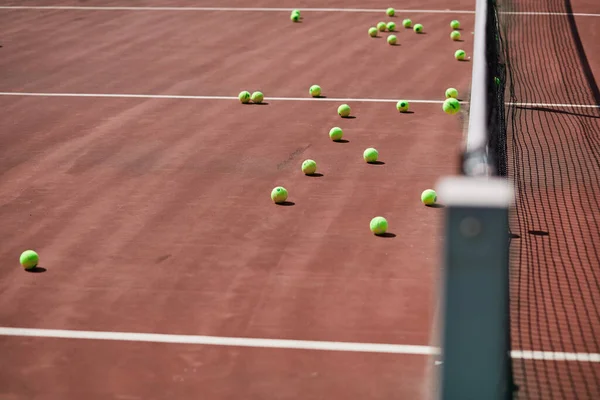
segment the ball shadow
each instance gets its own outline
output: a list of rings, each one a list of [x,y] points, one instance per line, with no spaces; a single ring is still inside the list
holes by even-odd
[[[386,232],[386,233],[375,235],[375,236],[383,238],[395,238],[396,236],[396,234],[390,232]]]
[[[306,176],[311,177],[321,177],[325,176],[321,173],[315,173],[313,174],[306,174]]]
[[[398,113],[403,114],[414,114],[414,111],[401,111]]]
[[[470,62],[470,59],[465,59],[463,60],[457,60],[460,62]]]
[[[277,203],[276,204],[276,205],[281,206],[294,206],[295,204],[294,202],[288,201],[283,201],[285,202]]]
[[[46,269],[42,267],[36,266],[36,267],[26,270],[25,271],[29,273],[43,273],[47,271]]]
[[[390,46],[397,47],[402,46],[398,43],[394,43],[396,44],[389,44]]]
[[[328,97],[323,95],[319,95],[317,96],[312,96],[313,98],[324,99]]]
[[[381,161],[374,161],[372,162],[367,162],[368,164],[373,165],[385,165],[385,162]]]
[[[267,102],[262,102],[260,103],[250,103],[250,104],[258,106],[269,105],[269,103]]]
[[[454,40],[452,41],[459,42],[464,42],[464,40],[462,39],[458,39],[460,40]]]
[[[356,119],[356,116],[351,115],[346,117],[342,117],[340,118],[349,119]]]
[[[343,139],[338,139],[340,140],[335,140],[332,142],[337,143],[349,143],[349,140]]]
[[[440,203],[433,203],[435,204],[427,205],[426,206],[426,207],[433,208],[445,208],[446,206]]]

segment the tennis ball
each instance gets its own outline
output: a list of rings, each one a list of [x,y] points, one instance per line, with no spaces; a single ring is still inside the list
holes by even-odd
[[[386,26],[388,31],[389,31],[391,32],[395,30],[396,26],[397,25],[393,22],[388,22]]]
[[[306,159],[302,164],[301,168],[303,173],[307,175],[312,175],[316,172],[317,166],[315,161],[314,160]]]
[[[39,257],[37,253],[35,251],[31,250],[26,250],[21,254],[20,259],[20,263],[23,268],[27,270],[33,269],[34,268],[38,265],[39,261]]]
[[[460,49],[455,52],[455,59],[458,60],[464,60],[466,54],[464,50]]]
[[[393,8],[389,8],[386,10],[386,14],[391,17],[393,17],[395,14],[395,10]]]
[[[412,24],[412,21],[409,19],[404,19],[402,23],[405,29],[406,28],[411,28]]]
[[[445,93],[446,98],[458,98],[458,93],[457,89],[453,88],[448,88]]]
[[[389,35],[387,39],[388,44],[393,45],[395,45],[397,42],[397,37],[394,35]]]
[[[500,85],[501,81],[500,82],[500,78],[496,77],[494,77],[494,83],[495,81],[496,85]]]
[[[460,104],[458,100],[454,98],[449,98],[444,101],[443,106],[443,111],[451,115],[458,113],[460,110]]]
[[[351,109],[347,104],[343,104],[338,107],[338,114],[343,118],[350,116],[351,110]]]
[[[257,92],[253,92],[251,96],[251,99],[253,103],[261,103],[264,99],[264,95],[259,91],[255,91]]]
[[[450,24],[451,28],[455,30],[460,28],[460,22],[457,20],[452,20]]]
[[[381,235],[386,233],[388,228],[388,223],[386,219],[383,217],[380,216],[373,218],[370,223],[370,231],[376,235]]]
[[[433,205],[437,200],[437,196],[436,192],[432,189],[427,189],[422,192],[421,196],[421,200],[423,204],[428,205]]]
[[[295,14],[300,15],[300,10],[296,9],[292,11],[292,14]]]
[[[422,24],[416,24],[414,27],[414,31],[417,33],[421,33],[422,32],[424,28]]]
[[[386,22],[379,22],[377,25],[377,29],[382,32],[386,30],[387,26],[385,23]]]
[[[274,203],[279,204],[280,204],[286,201],[288,197],[288,193],[286,189],[284,187],[278,186],[273,189],[271,193],[271,198]]]
[[[340,128],[338,127],[334,127],[330,129],[329,133],[330,139],[334,141],[338,141],[342,139],[343,135],[343,130]]]
[[[377,161],[378,157],[378,152],[376,149],[372,148],[368,148],[364,151],[363,156],[364,160],[368,163],[373,163]]]
[[[404,112],[408,111],[409,107],[409,103],[405,100],[401,100],[397,102],[396,107],[399,112]]]
[[[378,29],[375,27],[370,27],[368,31],[369,35],[369,36],[374,37],[376,37],[378,32]]]
[[[251,98],[250,92],[246,91],[243,91],[239,93],[238,97],[241,103],[245,104],[249,103],[249,102]]]
[[[456,31],[452,31],[450,36],[452,40],[457,41],[459,41],[461,37],[461,36],[460,32],[455,30]]]
[[[321,95],[321,90],[320,86],[316,85],[312,85],[309,90],[310,95],[314,97],[317,97]]]
[[[300,19],[300,12],[299,10],[295,10],[291,12],[290,19],[294,22],[298,22]]]

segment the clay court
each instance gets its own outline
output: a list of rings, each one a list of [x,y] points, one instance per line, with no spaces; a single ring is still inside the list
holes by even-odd
[[[306,1],[271,0],[253,1],[53,1],[50,10],[46,1],[0,1],[0,123],[0,326],[5,328],[1,341],[0,399],[5,400],[38,399],[428,399],[434,377],[444,208],[423,207],[419,195],[445,175],[456,175],[468,114],[448,115],[441,110],[445,89],[454,86],[468,110],[472,63],[455,61],[453,52],[462,47],[470,57],[473,45],[474,1],[453,1],[451,13],[443,0],[404,1],[393,19],[383,13],[389,2],[348,0]],[[589,56],[598,53],[597,31],[599,16],[576,17],[581,31],[592,31],[584,42]],[[396,21],[399,46],[388,46],[385,33],[370,39],[366,30],[380,21]],[[23,272],[17,256],[30,247],[42,258],[37,273]],[[369,221],[380,214],[390,222],[390,235],[378,238],[369,231]],[[243,90],[264,92],[265,105],[241,105],[236,96]],[[268,195],[279,184],[289,190],[289,206],[275,206]],[[598,330],[597,324],[567,351],[595,353],[585,345]],[[299,170],[303,159],[315,159],[321,176],[307,177]],[[361,155],[368,146],[378,148],[381,164],[365,164]],[[460,19],[462,42],[451,42],[449,22]],[[345,142],[333,143],[327,133],[334,126],[343,127]],[[425,26],[425,35],[400,25],[404,17]],[[600,13],[594,1],[580,2],[577,13]],[[351,105],[353,118],[341,119],[335,111],[342,102]],[[411,113],[399,113],[394,106],[399,99],[409,100]],[[310,98],[308,87],[319,84],[326,98]],[[291,8],[301,9],[303,21],[293,24],[288,17]],[[585,376],[593,382],[598,364],[587,363]],[[600,64],[590,58],[596,76],[600,75]],[[531,97],[530,103],[549,101],[543,96]],[[8,328],[29,329],[8,335]]]

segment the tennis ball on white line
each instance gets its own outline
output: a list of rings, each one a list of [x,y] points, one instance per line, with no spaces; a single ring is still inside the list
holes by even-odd
[[[408,111],[409,107],[409,103],[405,100],[401,100],[397,102],[396,107],[399,112],[404,112]]]
[[[37,253],[35,251],[31,250],[25,250],[20,256],[20,263],[23,268],[27,270],[30,270],[34,268],[38,265],[39,261],[39,257]]]
[[[377,29],[382,32],[386,30],[387,26],[385,23],[386,22],[379,22],[377,25]]]
[[[422,24],[416,24],[413,29],[416,33],[420,33],[422,32],[424,28]]]
[[[393,17],[395,15],[395,11],[393,7],[392,9],[391,7],[386,10],[386,14],[391,17]]]
[[[386,219],[383,217],[380,216],[373,218],[370,223],[370,231],[376,235],[381,235],[387,232],[388,227],[388,223]]]
[[[243,91],[239,93],[238,97],[239,99],[242,104],[246,104],[250,102],[251,96],[250,92],[247,91]]]
[[[300,10],[296,9],[292,11],[292,14],[296,14],[300,16]]]
[[[264,99],[264,94],[259,91],[255,91],[257,92],[253,92],[251,96],[251,99],[253,103],[261,103]]]
[[[286,201],[288,197],[288,193],[286,189],[284,187],[278,186],[273,189],[271,193],[271,198],[274,203],[279,204],[280,204]]]
[[[391,32],[395,30],[396,26],[397,25],[393,22],[388,22],[386,26],[388,31],[389,31]]]
[[[338,113],[341,117],[345,118],[351,115],[351,108],[347,104],[343,104],[338,107]]]
[[[457,20],[453,20],[452,22],[451,20],[450,27],[455,30],[460,28],[460,22]]]
[[[455,30],[456,31],[452,31],[450,36],[452,40],[457,41],[459,41],[461,39],[461,35],[460,32]]]
[[[301,168],[303,173],[307,175],[312,175],[316,172],[317,166],[315,161],[314,160],[306,159],[302,164]]]
[[[466,54],[464,50],[460,49],[455,52],[455,59],[461,61],[465,59]]]
[[[458,98],[458,93],[457,89],[453,88],[448,88],[445,93],[446,98]]]
[[[436,192],[432,189],[427,189],[423,191],[421,195],[421,199],[422,203],[426,205],[430,205],[434,204],[437,200],[437,196]]]
[[[395,45],[397,42],[397,37],[394,35],[389,35],[387,39],[388,44],[393,45]]]
[[[412,21],[409,19],[404,19],[402,23],[405,29],[406,28],[411,28],[412,24]]]
[[[334,141],[338,141],[342,139],[343,135],[343,130],[339,127],[334,127],[330,129],[329,134],[330,139]]]
[[[321,95],[321,87],[318,85],[312,85],[309,90],[310,95],[314,97],[317,97]]]
[[[368,148],[364,151],[363,156],[364,160],[368,163],[373,163],[377,161],[378,157],[378,151],[374,148]]]
[[[378,29],[375,27],[370,27],[368,31],[369,36],[374,37],[376,37],[378,32]]]
[[[458,113],[460,110],[460,104],[458,100],[454,98],[449,98],[444,101],[443,106],[443,111],[451,115]]]

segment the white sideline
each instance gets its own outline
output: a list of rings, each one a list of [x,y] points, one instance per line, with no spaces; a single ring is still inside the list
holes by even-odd
[[[54,93],[32,92],[0,92],[0,96],[19,96],[42,97],[73,97],[106,98],[131,98],[164,99],[205,100],[238,100],[237,96],[213,96],[191,95],[169,95],[147,94],[132,94],[84,93]],[[263,100],[266,102],[273,101],[312,101],[335,102],[361,102],[384,103],[397,103],[402,98],[392,99],[370,98],[335,98],[289,97],[267,97]],[[600,104],[573,104],[551,103],[518,103],[506,102],[507,106],[562,108],[600,108]],[[442,104],[444,100],[418,99],[402,99],[410,103],[435,104]],[[468,101],[461,101],[461,104],[468,104]]]
[[[267,7],[263,8],[257,7],[182,7],[172,6],[168,7],[152,6],[147,7],[131,6],[28,6],[0,6],[0,9],[27,10],[68,10],[91,11],[192,11],[196,12],[201,11],[212,11],[253,12],[291,12],[294,8],[287,8]],[[337,13],[341,12],[362,13],[384,13],[384,9],[339,8],[338,8],[299,8],[303,12],[333,12]],[[425,9],[395,9],[396,13],[400,14],[415,13],[448,14],[475,14],[475,10]],[[548,12],[538,12],[534,11],[526,12],[504,12],[500,11],[499,14],[516,15],[545,16],[568,16],[570,15],[584,17],[599,17],[600,13],[570,13]]]
[[[325,351],[336,351],[420,355],[437,355],[441,352],[438,347],[413,345],[322,341],[294,340],[209,336],[119,332],[45,329],[37,329],[6,327],[0,327],[0,336],[96,340],[123,341],[221,346],[285,349],[295,349]],[[511,352],[511,357],[519,359],[590,362],[600,362],[600,354],[590,353],[573,353],[517,350]]]

